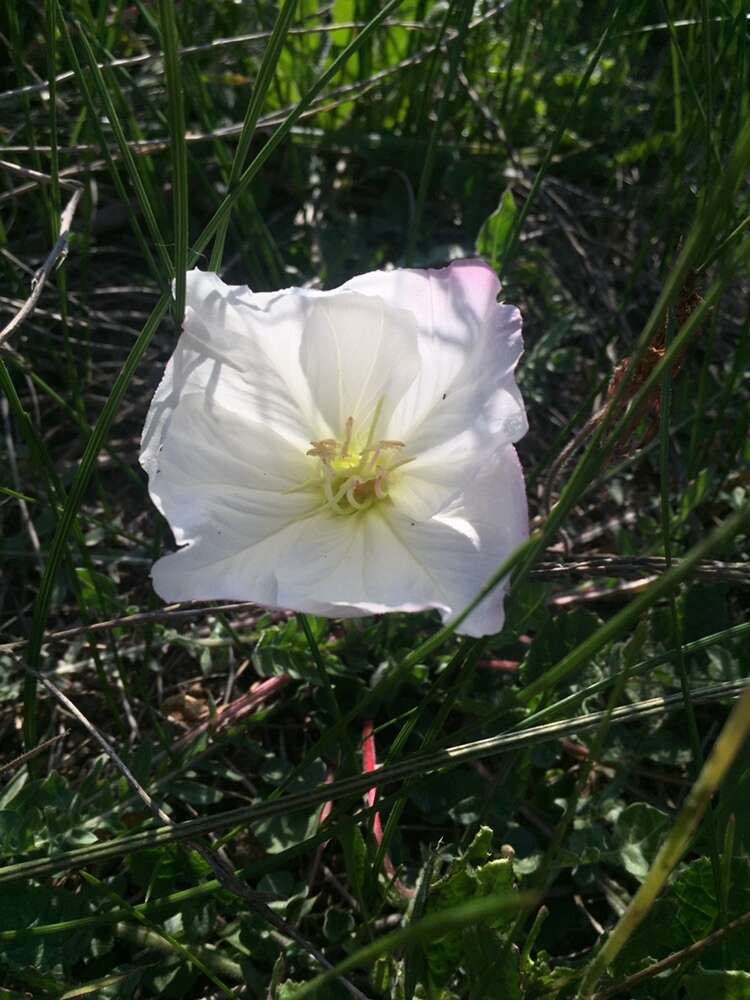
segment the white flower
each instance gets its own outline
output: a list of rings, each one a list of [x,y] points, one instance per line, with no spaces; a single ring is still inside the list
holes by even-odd
[[[527,537],[528,521],[522,472],[513,445],[527,430],[524,407],[513,374],[522,349],[520,313],[514,306],[496,304],[500,283],[484,262],[464,259],[440,270],[399,270],[362,274],[329,293],[293,288],[267,294],[225,285],[215,273],[189,271],[184,331],[150,407],[143,434],[141,461],[148,474],[151,498],[170,524],[180,549],[153,565],[153,586],[165,600],[236,599],[334,617],[437,608],[445,621],[462,611],[510,553]],[[475,636],[497,632],[503,624],[503,590],[499,587],[465,620],[460,631]]]

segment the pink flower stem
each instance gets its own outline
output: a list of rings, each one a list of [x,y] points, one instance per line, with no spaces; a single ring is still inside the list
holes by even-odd
[[[362,767],[365,774],[374,772],[378,767],[373,724],[371,720],[367,720],[363,723],[362,736]],[[395,869],[389,854],[386,852],[383,859],[383,868],[385,874],[399,894],[406,898],[414,897],[414,891],[397,878]],[[379,811],[375,811],[372,820],[372,831],[376,843],[380,848],[383,838],[383,830]],[[374,808],[377,798],[377,788],[371,788],[365,794],[365,803],[370,808]]]

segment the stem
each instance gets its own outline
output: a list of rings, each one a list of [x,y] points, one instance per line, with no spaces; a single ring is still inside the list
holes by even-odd
[[[600,979],[612,965],[627,942],[651,909],[673,870],[688,848],[709,803],[742,747],[750,731],[750,691],[746,691],[734,708],[689,794],[667,838],[663,844],[645,880],[615,927],[591,963],[584,977],[577,996],[579,1000],[591,997]]]

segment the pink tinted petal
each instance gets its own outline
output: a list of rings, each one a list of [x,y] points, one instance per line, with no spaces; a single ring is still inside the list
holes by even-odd
[[[421,464],[421,475],[425,479],[426,453],[442,464],[438,449],[446,445],[457,465],[455,476],[457,481],[465,476],[465,465],[473,453],[475,459],[523,436],[527,427],[524,407],[513,374],[522,350],[521,319],[518,309],[495,302],[501,286],[494,272],[481,260],[456,261],[441,270],[373,272],[353,279],[345,285],[409,308],[414,313],[419,331],[420,373],[393,414],[387,436],[406,441],[410,452]],[[470,446],[460,453],[453,439],[461,435],[467,444],[471,430]]]

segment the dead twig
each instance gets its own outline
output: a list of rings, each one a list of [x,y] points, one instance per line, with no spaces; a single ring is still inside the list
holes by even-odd
[[[267,894],[254,891],[236,875],[228,859],[193,837],[187,837],[185,841],[185,847],[194,850],[207,863],[222,886],[242,899],[271,926],[294,941],[327,970],[334,968],[324,954],[302,936],[299,932],[271,910],[266,904]],[[86,730],[100,746],[150,812],[161,822],[172,829],[176,826],[175,821],[148,793],[109,742],[70,699],[52,682],[46,677],[36,674],[39,681],[46,689]],[[365,994],[352,985],[345,977],[338,978],[349,994],[359,1000],[368,1000]]]
[[[698,956],[711,946],[719,942],[735,931],[750,925],[750,913],[745,913],[718,930],[681,950],[673,953],[662,960],[651,965],[628,977],[618,984],[596,993],[591,1000],[605,1000],[626,992],[629,994],[634,987],[645,980],[655,977],[668,969],[681,964]]]
[[[293,680],[289,674],[282,674],[259,682],[256,686],[227,705],[223,706],[218,709],[215,717],[208,718],[191,727],[175,742],[174,750],[182,749],[193,742],[206,732],[210,731],[215,734],[228,727],[234,725]]]
[[[55,641],[65,641],[90,633],[106,632],[121,627],[129,627],[159,623],[165,623],[198,617],[209,614],[216,614],[233,611],[237,612],[250,611],[258,612],[257,617],[249,624],[254,624],[262,617],[269,616],[272,621],[282,620],[290,615],[287,611],[268,611],[251,602],[235,602],[220,604],[211,604],[186,602],[169,606],[157,611],[136,613],[86,625],[77,625],[62,629],[50,631],[45,635],[44,642]],[[26,646],[28,640],[18,640],[0,646],[0,652],[14,652]]]
[[[31,293],[14,317],[0,332],[0,348],[12,334],[32,312],[52,271],[61,265],[68,254],[70,230],[77,206],[83,192],[83,187],[76,182],[67,182],[75,185],[75,189],[60,217],[60,228],[58,238],[43,263],[34,274],[31,284]]]
[[[614,368],[610,379],[605,402],[589,419],[551,465],[544,488],[543,506],[546,511],[550,511],[552,491],[561,473],[574,454],[598,428],[608,415],[615,404],[626,411],[626,419],[619,440],[614,443],[614,454],[619,458],[633,450],[632,441],[639,427],[643,423],[643,434],[638,447],[646,447],[658,433],[661,410],[661,386],[655,386],[639,404],[635,405],[633,401],[653,369],[665,355],[667,347],[667,333],[670,316],[668,312],[664,318],[642,356],[637,361],[632,357],[627,357]],[[691,272],[686,279],[673,310],[676,329],[681,329],[703,300],[695,285],[695,276]],[[671,374],[675,378],[681,370],[688,345],[686,343],[672,365]],[[693,338],[697,335],[700,327],[693,331]]]
[[[273,621],[285,620],[291,613],[284,610],[266,610],[251,602],[236,602],[217,604],[195,602],[175,604],[154,612],[142,612],[84,625],[78,625],[46,632],[43,643],[66,641],[87,634],[105,632],[122,627],[134,627],[156,623],[169,623],[214,614],[249,611],[258,613],[248,624],[253,625],[266,615]],[[666,561],[661,557],[621,557],[610,554],[601,554],[593,557],[577,559],[562,558],[540,563],[530,572],[533,579],[553,581],[567,577],[593,578],[598,577],[633,579],[650,578],[667,570]],[[704,560],[695,568],[694,579],[750,588],[750,565],[743,563],[727,563],[719,561]],[[0,653],[13,653],[25,647],[28,640],[20,639],[0,645]],[[672,566],[679,564],[679,560],[672,560]]]
[[[225,38],[212,39],[210,42],[182,47],[178,50],[181,57],[209,52],[269,39],[272,35],[272,31],[262,31]],[[163,58],[161,50],[97,63],[97,68],[103,71],[141,66]],[[367,25],[367,21],[336,22],[326,25],[292,28],[288,30],[288,36],[303,36],[313,34],[326,34],[336,31],[361,29]],[[46,80],[35,84],[29,84],[0,93],[0,102],[8,101],[25,95],[44,94],[49,90],[50,82]],[[382,27],[395,27],[409,31],[425,31],[425,24],[387,19],[382,23]],[[69,70],[56,75],[54,79],[56,84],[66,83],[75,77],[75,71]]]
[[[66,736],[68,731],[64,729],[62,732],[41,743],[5,764],[0,765],[0,774],[6,771],[15,769],[34,758]]]

